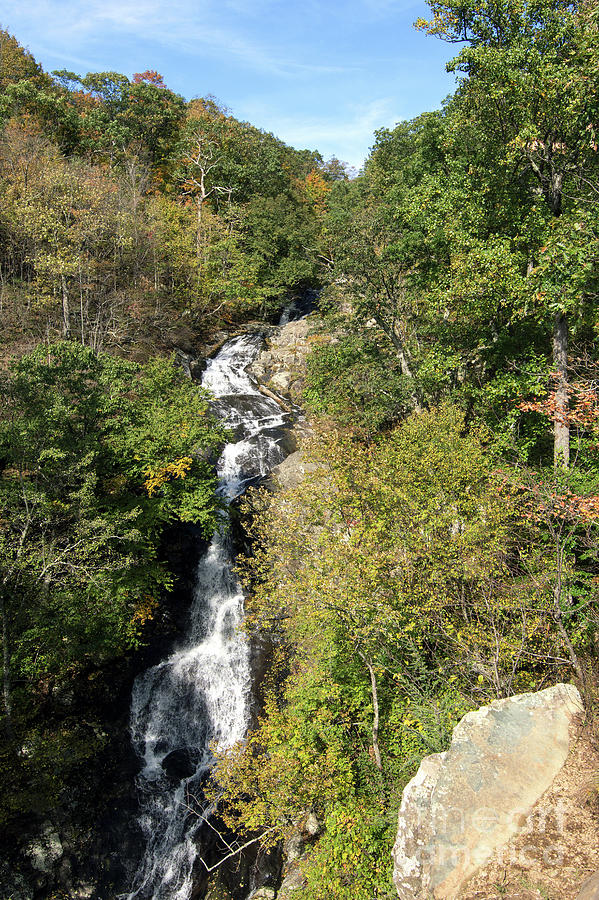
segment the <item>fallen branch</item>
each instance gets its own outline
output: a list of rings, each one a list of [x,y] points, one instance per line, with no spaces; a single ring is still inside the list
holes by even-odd
[[[214,871],[220,867],[223,863],[232,857],[240,853],[248,847],[262,840],[265,835],[275,830],[279,826],[272,826],[257,837],[252,839],[235,849],[233,849],[217,863],[212,866],[208,866],[201,856],[199,858],[207,873],[209,873]],[[219,832],[211,826],[219,835],[222,838]],[[203,820],[208,824],[209,824],[206,819]],[[228,843],[227,846],[231,846]]]
[[[268,388],[263,385],[259,384],[258,387],[260,393],[275,401],[285,412],[290,413],[292,409],[285,402],[272,391]]]

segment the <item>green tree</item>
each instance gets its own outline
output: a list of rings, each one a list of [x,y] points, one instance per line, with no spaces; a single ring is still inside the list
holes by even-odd
[[[353,334],[341,334],[330,341],[324,334],[309,355],[304,393],[304,400],[315,413],[333,418],[338,426],[355,430],[358,435],[371,440],[377,432],[390,427],[406,416],[412,407],[411,384],[402,373],[398,359],[367,332]]]
[[[144,367],[93,354],[90,350],[69,342],[40,348],[14,364],[4,379],[3,394],[7,400],[0,419],[1,501],[0,550],[5,700],[5,716],[11,720],[11,681],[20,686],[19,696],[25,701],[41,682],[69,678],[83,667],[124,651],[138,640],[143,626],[172,580],[158,553],[163,528],[174,521],[197,522],[207,534],[213,529],[216,505],[215,478],[210,461],[223,436],[209,415],[205,399],[170,363],[157,360]]]
[[[168,89],[157,72],[136,73],[131,81],[124,75],[114,72],[89,73],[83,76],[63,70],[52,73],[61,89],[59,96],[67,101],[78,116],[79,139],[81,147],[92,153],[105,155],[114,163],[120,163],[126,155],[133,153],[156,170],[167,167],[185,117],[185,104],[183,98]]]
[[[19,44],[15,37],[4,30],[0,30],[0,92],[4,91],[8,85],[31,79],[41,83],[44,79],[41,66],[37,63],[32,55]]]
[[[432,19],[418,25],[447,41],[467,43],[449,67],[462,75],[458,93],[458,108],[470,125],[482,129],[489,151],[490,164],[510,177],[524,179],[529,187],[529,208],[536,206],[540,195],[552,220],[566,214],[571,235],[580,216],[572,202],[588,196],[588,186],[596,177],[595,115],[589,98],[597,92],[596,46],[592,40],[597,28],[596,9],[582,4],[548,0],[517,2],[513,0],[490,0],[481,4],[467,0],[431,1]],[[560,394],[564,418],[567,410],[568,321],[580,315],[586,298],[584,291],[574,296],[553,291],[546,295],[545,314],[553,319],[553,364],[561,379]],[[555,463],[569,464],[569,436],[567,427],[557,422],[555,430]],[[534,268],[539,246],[531,234],[529,269]],[[561,282],[558,270],[555,282]]]

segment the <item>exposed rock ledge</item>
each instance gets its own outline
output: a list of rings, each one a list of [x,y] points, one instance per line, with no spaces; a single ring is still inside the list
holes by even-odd
[[[404,789],[394,850],[394,881],[401,900],[455,900],[460,897],[468,881],[517,834],[542,828],[543,823],[530,822],[531,810],[559,773],[580,730],[582,705],[578,691],[571,685],[559,684],[545,690],[495,702],[465,716],[454,730],[449,751],[424,758],[416,775]],[[490,896],[503,893],[499,885]]]
[[[288,398],[295,406],[296,413],[301,402],[306,370],[307,358],[312,348],[313,340],[312,334],[317,318],[314,313],[289,322],[272,330],[267,340],[267,346],[247,369],[258,381],[260,390],[272,396],[279,402],[281,396]],[[310,424],[301,416],[295,421],[292,431],[292,440],[294,448],[279,465],[272,470],[266,482],[269,488],[286,490],[296,488],[308,472],[313,471],[316,466],[307,460],[301,448],[304,440],[310,432]],[[284,409],[290,409],[282,403]]]
[[[306,360],[311,348],[310,334],[314,323],[314,315],[291,321],[275,330],[267,339],[267,347],[249,367],[249,371],[268,388],[276,393],[288,397],[296,404],[301,398],[306,366]]]

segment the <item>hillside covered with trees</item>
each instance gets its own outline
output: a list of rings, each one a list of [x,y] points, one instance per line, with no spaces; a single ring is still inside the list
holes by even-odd
[[[14,787],[0,799],[0,822],[11,830],[23,828],[22,816],[51,809],[70,775],[101,747],[90,726],[84,728],[59,700],[79,679],[90,680],[105,666],[147,641],[146,631],[174,583],[163,539],[178,524],[191,523],[210,536],[218,507],[214,464],[225,435],[209,410],[206,395],[172,364],[172,352],[201,353],[223,332],[251,319],[267,322],[293,296],[316,283],[319,269],[316,248],[326,185],[343,174],[335,160],[327,166],[316,152],[298,151],[233,116],[210,97],[188,102],[168,89],[155,71],[128,77],[115,72],[47,74],[13,36],[1,31],[0,99],[0,320],[2,408],[0,414],[0,542],[3,679],[1,766],[4,779]]]
[[[173,364],[174,349],[204,357],[222,336],[252,321],[269,323],[289,299],[311,288],[320,291],[303,398],[311,432],[303,447],[312,471],[297,488],[249,491],[242,511],[252,548],[238,563],[248,590],[248,631],[269,648],[268,668],[259,690],[262,713],[246,741],[219,755],[211,786],[223,822],[240,839],[274,847],[315,815],[320,831],[305,860],[303,898],[348,900],[392,897],[390,852],[401,791],[425,754],[443,750],[459,717],[483,703],[564,680],[577,682],[592,717],[596,713],[599,558],[599,400],[597,347],[599,271],[599,9],[593,0],[430,0],[431,15],[416,26],[456,46],[457,88],[441,109],[378,132],[362,173],[350,180],[342,163],[298,150],[238,119],[211,97],[188,101],[168,90],[159,74],[45,72],[14,38],[3,31],[0,82],[0,311],[2,406],[0,414],[0,545],[3,694],[0,772],[15,788],[0,799],[0,825],[14,835],[28,815],[42,816],[100,748],[57,700],[71,683],[94,677],[147,641],[174,581],[163,542],[169,528],[191,522],[209,537],[220,502],[215,493],[214,461],[225,437],[204,393]]]
[[[392,897],[390,855],[401,791],[424,755],[446,748],[453,727],[465,712],[492,700],[574,678],[595,710],[599,499],[597,361],[599,229],[599,163],[596,138],[599,65],[596,3],[445,0],[431,3],[431,17],[417,26],[458,46],[452,66],[459,85],[442,109],[379,132],[361,177],[331,185],[321,241],[328,266],[321,303],[322,323],[309,361],[305,399],[315,426],[307,453],[315,469],[300,486],[280,495],[257,493],[246,501],[255,540],[253,555],[241,565],[251,591],[249,624],[273,642],[273,670],[265,688],[265,715],[245,746],[222,755],[216,775],[219,793],[224,785],[227,823],[247,834],[263,828],[265,842],[290,837],[312,811],[322,823],[323,833],[305,857],[303,898]]]

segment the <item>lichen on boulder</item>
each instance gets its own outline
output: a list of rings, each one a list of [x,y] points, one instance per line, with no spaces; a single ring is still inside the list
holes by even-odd
[[[580,695],[573,685],[559,684],[545,690],[498,701],[466,715],[455,728],[449,751],[424,758],[416,775],[404,789],[394,850],[394,881],[401,900],[418,900],[433,897],[439,900],[455,900],[469,879],[497,850],[526,825],[529,812],[538,799],[550,786],[566,760],[582,709]]]

